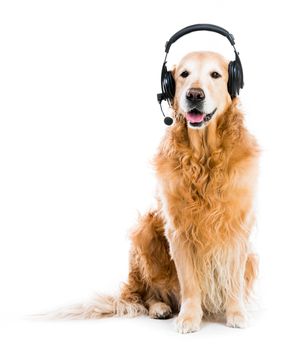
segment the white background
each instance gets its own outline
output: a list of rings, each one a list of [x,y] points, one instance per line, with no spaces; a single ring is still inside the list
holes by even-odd
[[[1,349],[88,349],[125,347],[129,349],[192,347],[223,349],[239,349],[270,346],[283,349],[289,341],[287,334],[289,323],[289,182],[290,119],[289,106],[289,25],[287,1],[184,1],[69,1],[61,0],[39,1],[8,1],[0,2],[0,235],[0,275]],[[159,81],[165,41],[176,31],[187,25],[206,22],[221,25],[234,34],[244,68],[245,86],[241,94],[248,127],[256,136],[262,148],[261,171],[258,193],[258,222],[254,242],[260,257],[261,268],[256,301],[250,327],[246,330],[230,329],[221,324],[205,323],[199,333],[187,335],[175,334],[172,320],[160,321],[144,318],[130,319],[110,319],[84,322],[43,322],[26,320],[24,315],[49,310],[89,298],[93,292],[116,292],[127,276],[128,230],[136,220],[138,209],[142,214],[153,202],[155,184],[153,171],[150,162],[165,129],[156,99],[156,93],[160,91]],[[214,33],[197,33],[187,36],[171,47],[169,66],[188,51],[204,49],[218,51],[231,60],[234,55],[226,39]]]

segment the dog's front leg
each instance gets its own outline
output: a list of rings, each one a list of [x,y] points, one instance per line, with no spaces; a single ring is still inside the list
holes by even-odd
[[[246,261],[247,257],[245,258],[244,256],[239,259],[238,257],[232,264],[233,268],[232,276],[231,276],[234,287],[227,299],[226,308],[226,312],[227,326],[237,328],[245,328],[247,325],[247,320],[246,309],[244,304],[245,292],[245,279],[244,277],[245,273]],[[235,250],[238,251],[238,249]]]
[[[175,263],[180,285],[181,299],[181,307],[176,323],[176,328],[179,333],[187,333],[194,332],[200,329],[200,326],[203,314],[201,306],[201,295],[200,290],[194,269],[193,252],[192,245],[188,242],[184,241],[183,237],[176,232],[168,235],[172,257]]]

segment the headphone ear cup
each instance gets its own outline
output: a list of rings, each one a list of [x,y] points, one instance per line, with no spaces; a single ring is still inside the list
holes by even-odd
[[[244,85],[243,73],[243,69],[242,66],[241,61],[236,51],[235,55],[236,54],[235,64],[236,78],[238,89],[242,89]]]
[[[239,90],[244,87],[243,75],[243,71],[241,62],[239,56],[237,52],[235,52],[236,59],[235,60],[230,62],[228,68],[228,91],[231,97],[232,98],[237,97],[235,96],[239,95]]]
[[[164,97],[167,101],[172,102],[175,94],[175,81],[173,75],[171,71],[167,71],[166,64],[163,65],[162,74],[162,83],[161,81],[162,90]]]
[[[173,101],[175,94],[175,81],[173,75],[171,71],[167,71],[165,78],[166,82],[167,94],[168,98],[170,101],[171,102]]]
[[[235,61],[230,61],[228,68],[228,82],[227,87],[228,85],[228,91],[232,99],[233,98],[237,96],[236,92],[235,79]]]

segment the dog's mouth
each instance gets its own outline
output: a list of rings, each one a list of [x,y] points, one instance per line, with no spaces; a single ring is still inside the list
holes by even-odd
[[[185,116],[187,121],[189,122],[190,126],[195,127],[200,127],[205,123],[209,121],[213,116],[217,109],[216,107],[211,113],[207,114],[201,111],[196,108],[195,108],[187,112]]]

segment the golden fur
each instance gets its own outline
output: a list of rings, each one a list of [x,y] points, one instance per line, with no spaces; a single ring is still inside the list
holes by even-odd
[[[168,318],[171,314],[179,312],[176,324],[178,332],[185,333],[198,330],[203,314],[216,314],[225,313],[228,326],[243,327],[246,321],[245,304],[251,292],[257,269],[257,260],[249,245],[249,236],[254,222],[253,205],[254,186],[257,174],[257,162],[259,151],[255,140],[245,128],[243,115],[238,106],[238,98],[231,99],[227,91],[227,61],[218,54],[206,52],[188,54],[175,69],[176,93],[173,105],[175,124],[167,129],[154,160],[154,164],[158,181],[157,207],[140,218],[138,223],[131,235],[130,269],[127,283],[124,284],[118,297],[97,297],[92,305],[73,309],[69,316],[91,318],[117,314],[133,316],[146,313],[155,318]],[[205,127],[196,129],[188,127],[182,107],[182,93],[189,87],[203,87],[212,103],[218,107],[216,115]],[[212,66],[222,72],[222,78],[218,81],[213,81],[207,75]],[[189,67],[196,72],[191,79],[180,79],[180,72]]]

